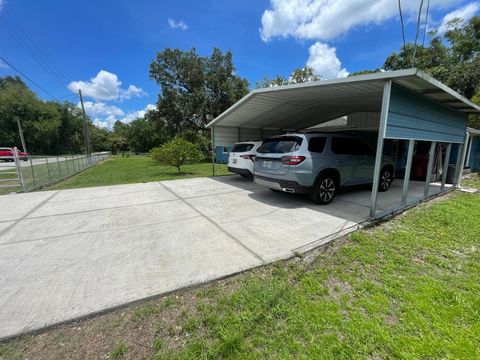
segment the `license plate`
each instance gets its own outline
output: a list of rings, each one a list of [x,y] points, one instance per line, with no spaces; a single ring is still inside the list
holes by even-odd
[[[271,168],[272,165],[272,161],[268,161],[264,160],[262,166],[266,168]]]
[[[232,162],[233,164],[237,164],[237,159],[233,159]]]

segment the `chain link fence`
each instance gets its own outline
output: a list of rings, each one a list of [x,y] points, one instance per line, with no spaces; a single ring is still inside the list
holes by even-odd
[[[110,152],[105,152],[95,153],[88,155],[78,155],[46,156],[42,157],[36,156],[30,156],[25,159],[21,159],[18,155],[18,150],[14,147],[11,158],[3,159],[14,163],[12,164],[3,164],[0,168],[0,194],[15,191],[26,192],[58,182],[95,165],[99,162],[105,160],[110,156]]]

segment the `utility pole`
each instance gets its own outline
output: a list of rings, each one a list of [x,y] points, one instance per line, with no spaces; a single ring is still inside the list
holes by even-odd
[[[81,89],[79,89],[79,96],[81,104],[82,112],[84,121],[83,125],[84,139],[85,147],[87,156],[90,155],[90,147],[88,133],[87,120],[85,111],[84,106],[82,94]]]
[[[27,153],[27,150],[24,138],[22,126],[21,128],[21,124],[20,119],[17,115],[15,118],[17,123],[19,132],[20,138],[22,144],[23,152]]]

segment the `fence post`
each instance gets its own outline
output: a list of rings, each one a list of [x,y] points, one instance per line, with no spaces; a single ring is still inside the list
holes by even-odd
[[[59,158],[57,155],[56,159],[57,161],[57,165],[59,173],[59,178],[60,178],[62,177],[60,164],[59,163]]]
[[[49,181],[51,181],[51,175],[49,167],[48,157],[45,157],[47,170]]]
[[[21,166],[18,157],[18,151],[17,147],[14,147],[14,152],[13,150],[14,155],[14,159],[16,168],[17,175],[19,183],[20,191],[24,192],[24,182],[23,175],[21,170]]]
[[[66,155],[65,155],[64,159],[65,157],[66,169],[66,174],[68,177],[69,173],[68,160],[68,156]]]
[[[29,160],[32,176],[32,178],[33,186],[36,187],[35,173],[34,171],[32,159],[30,156]]]

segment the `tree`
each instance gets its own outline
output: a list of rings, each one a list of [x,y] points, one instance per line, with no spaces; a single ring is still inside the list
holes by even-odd
[[[407,44],[405,48],[391,54],[386,60],[384,64],[384,69],[389,70],[395,70],[409,68],[414,66],[425,71],[452,88],[470,99],[477,93],[480,88],[480,17],[473,17],[469,22],[465,23],[459,19],[453,19],[447,25],[447,30],[442,36],[435,32],[430,32],[431,39],[429,45],[425,47],[421,46],[417,46],[415,61],[413,58],[414,50],[413,44]]]
[[[405,49],[392,53],[386,60],[383,67],[387,70],[395,70],[408,68],[414,66],[425,71],[471,100],[480,93],[480,17],[473,17],[466,23],[459,19],[453,19],[447,25],[447,31],[442,35],[434,31],[430,32],[431,40],[427,47],[417,46],[415,62],[413,58],[414,48],[413,44],[407,44]],[[478,126],[478,116],[470,115],[469,120],[469,126]]]
[[[289,78],[288,80],[289,84],[301,83],[320,80],[320,76],[315,73],[313,69],[313,68],[306,66],[305,67],[296,69],[291,73]]]
[[[90,123],[89,126],[89,137],[91,146],[93,151],[110,151],[112,148],[111,138],[112,132],[111,132],[104,128],[100,128]]]
[[[350,73],[349,74],[348,76],[364,75],[369,74],[373,74],[379,72],[381,72],[381,70],[377,68],[378,69],[372,70],[366,70],[358,71]]]
[[[165,144],[160,147],[154,148],[151,150],[149,155],[152,159],[160,161],[172,166],[176,167],[179,173],[181,172],[181,167],[186,161],[190,161],[194,162],[202,160],[202,154],[194,144],[188,141],[181,138],[175,138],[175,139]]]
[[[50,154],[55,152],[55,144],[58,140],[61,123],[60,115],[56,107],[53,103],[40,100],[23,82],[19,77],[6,77],[0,79],[0,143],[3,146],[15,146],[20,147],[20,142],[16,120],[16,116],[20,119],[24,132],[26,142],[28,146],[27,151],[32,152]]]
[[[469,126],[474,127],[472,128],[480,129],[480,115],[470,115],[469,118]],[[471,100],[478,105],[480,105],[480,92],[477,92],[477,94],[473,96]]]
[[[156,58],[150,65],[150,78],[156,81],[160,87],[155,118],[163,120],[170,137],[181,135],[194,142],[197,134],[206,132],[205,125],[232,105],[248,92],[248,81],[236,75],[231,51],[224,53],[214,47],[211,57],[201,57],[194,48],[188,51],[168,48],[157,54]]]
[[[30,90],[20,78],[7,76],[0,79],[0,145],[5,146],[14,146],[21,147],[16,118],[20,119],[24,132],[27,150],[31,153],[54,155],[85,152],[83,126],[84,121],[81,110],[75,104],[68,102],[45,101],[38,98],[34,92]],[[101,131],[93,125],[87,117],[87,124],[91,133]],[[96,150],[105,150],[106,142],[103,140],[96,143]]]
[[[137,152],[147,152],[151,149],[163,143],[167,140],[166,132],[161,122],[154,122],[150,116],[146,116],[144,117],[133,121],[129,124],[127,132],[127,139],[130,150]]]
[[[316,81],[320,80],[320,76],[315,73],[311,67],[306,66],[302,68],[297,68],[293,70],[288,79],[285,78],[278,74],[275,78],[269,79],[267,75],[261,80],[256,83],[256,88],[265,88],[292,84],[301,83],[312,81]]]
[[[55,102],[54,105],[60,115],[60,119],[61,123],[59,129],[59,134],[55,144],[55,154],[80,153],[84,151],[84,146],[83,119],[81,110],[74,104],[68,102],[60,103]],[[94,127],[91,123],[89,128]]]

